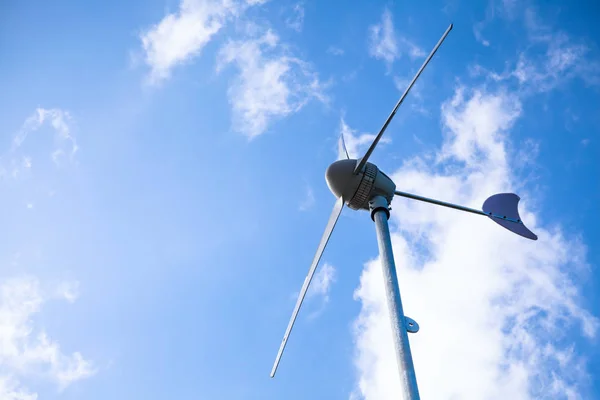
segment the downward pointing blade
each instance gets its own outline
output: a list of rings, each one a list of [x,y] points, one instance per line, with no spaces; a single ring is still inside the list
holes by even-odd
[[[343,208],[344,202],[343,198],[339,197],[335,204],[324,232],[314,257],[307,276],[305,279],[296,304],[281,344],[270,376],[273,378],[275,374],[282,355],[293,326],[314,274],[316,270],[317,266]]]

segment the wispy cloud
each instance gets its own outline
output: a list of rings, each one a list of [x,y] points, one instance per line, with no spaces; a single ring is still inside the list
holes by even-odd
[[[177,12],[168,14],[158,23],[142,33],[140,37],[144,54],[144,61],[150,68],[149,83],[156,84],[169,77],[173,68],[178,65],[183,64],[198,56],[206,45],[223,27],[229,19],[238,16],[251,6],[263,3],[267,0],[182,0]]]
[[[238,68],[239,73],[231,85],[228,92],[233,111],[233,124],[235,129],[251,138],[261,135],[267,130],[272,120],[284,117],[300,110],[312,99],[326,101],[324,90],[325,85],[321,82],[310,64],[288,53],[285,46],[280,43],[280,39],[271,29],[259,37],[242,40],[231,40],[219,51],[217,71],[220,71],[228,65],[233,64]]]
[[[318,268],[311,282],[305,298],[306,307],[310,307],[307,317],[309,319],[313,319],[321,315],[325,309],[329,301],[329,295],[332,285],[336,282],[337,276],[337,272],[334,266],[326,262]],[[290,301],[296,301],[300,292],[293,292],[290,297]]]
[[[335,56],[340,56],[344,54],[344,50],[338,47],[334,46],[330,46],[327,50],[327,53]]]
[[[476,40],[482,44],[482,45],[487,47],[490,46],[490,42],[486,39],[483,36],[482,31],[484,26],[484,22],[483,21],[474,25],[473,31],[475,36]]]
[[[307,293],[307,299],[312,299],[317,300],[320,302],[318,307],[307,315],[307,319],[314,319],[321,315],[329,302],[329,295],[331,287],[336,282],[336,270],[330,263],[325,263],[320,268],[315,275]]]
[[[511,73],[521,84],[537,92],[546,92],[562,85],[572,78],[577,77],[589,83],[600,83],[600,65],[597,60],[587,58],[590,51],[589,47],[584,43],[573,40],[570,36],[563,32],[550,32],[549,27],[543,26],[539,23],[530,22],[531,47],[539,52],[530,51],[521,53],[516,67]],[[529,15],[533,15],[533,11],[529,11]],[[529,20],[535,17],[531,16]]]
[[[575,398],[581,395],[581,385],[586,379],[585,358],[576,351],[577,340],[595,337],[599,321],[584,308],[573,271],[586,271],[585,246],[579,241],[570,239],[559,229],[551,229],[538,222],[527,201],[534,195],[521,192],[523,199],[520,212],[527,225],[539,234],[538,242],[527,241],[500,228],[487,219],[405,199],[394,200],[393,243],[405,311],[421,325],[420,333],[410,337],[422,398],[492,399]],[[507,148],[508,132],[522,115],[519,98],[505,91],[490,92],[483,88],[473,89],[459,87],[453,97],[442,105],[442,115],[445,139],[435,164],[417,156],[393,174],[393,179],[405,190],[477,208],[490,194],[511,190],[517,184]],[[398,375],[392,340],[379,260],[366,263],[355,297],[363,305],[355,325],[356,353],[355,363],[358,371],[357,395],[380,400],[399,398]],[[569,335],[562,332],[568,325]]]
[[[304,24],[305,11],[303,3],[299,2],[293,6],[292,11],[293,16],[286,18],[285,22],[288,27],[298,32],[301,32]]]
[[[35,327],[34,316],[39,313],[46,302],[53,299],[52,293],[56,290],[45,290],[36,278],[25,276],[6,280],[0,287],[0,344],[0,359],[3,367],[0,373],[0,398],[7,399],[36,399],[37,395],[24,386],[20,381],[40,378],[49,379],[55,382],[61,390],[76,382],[94,375],[96,371],[91,362],[83,357],[78,351],[69,355],[62,352],[59,343],[51,339],[43,329]]]
[[[24,168],[31,168],[32,165],[32,161],[30,156],[26,156],[24,157],[23,158],[23,164],[22,164]]]
[[[59,145],[54,149],[53,154],[58,152],[72,156],[77,152],[78,148],[75,138],[72,136],[71,131],[72,118],[69,112],[59,109],[50,109],[38,108],[31,116],[27,118],[23,125],[13,139],[13,143],[12,150],[13,152],[17,149],[22,146],[29,134],[38,130],[46,123],[53,127],[56,133],[55,138]],[[25,156],[23,159],[23,163],[26,168],[31,167],[31,157]],[[63,148],[62,142],[68,143],[68,149]]]
[[[315,198],[313,190],[311,186],[307,184],[306,187],[305,192],[305,196],[301,203],[300,202],[299,209],[301,211],[306,211],[313,207],[315,203]]]
[[[490,42],[483,36],[483,31],[488,24],[494,19],[495,15],[495,9],[500,6],[495,5],[493,1],[488,4],[485,13],[485,18],[481,21],[477,22],[473,27],[473,32],[475,37],[478,42],[487,47],[490,46]]]
[[[525,8],[521,15],[527,34],[527,48],[519,54],[518,59],[514,64],[510,65],[502,72],[490,71],[480,66],[475,66],[472,70],[473,75],[482,75],[491,80],[498,82],[516,80],[524,94],[535,94],[549,91],[562,86],[574,78],[582,79],[587,84],[600,85],[600,59],[597,54],[593,54],[591,48],[585,41],[575,39],[566,33],[542,22],[533,8]]]
[[[389,71],[394,61],[398,59],[404,54],[408,54],[411,59],[417,59],[425,56],[426,54],[422,49],[410,40],[403,36],[397,34],[395,30],[391,13],[389,9],[385,9],[379,23],[369,27],[369,52],[370,56],[385,61]]]
[[[56,290],[55,294],[59,297],[64,299],[71,303],[75,302],[79,296],[79,283],[75,281],[65,281],[56,285]]]
[[[54,383],[60,391],[74,383],[94,375],[97,369],[80,352],[65,353],[57,340],[53,339],[39,322],[39,316],[48,302],[58,300],[66,300],[72,304],[78,297],[78,282],[63,281],[53,284],[42,282],[34,276],[20,274],[16,276],[2,276],[0,287],[0,399],[22,400],[37,399],[36,387]],[[46,192],[52,184],[54,171],[58,171],[68,162],[73,161],[78,148],[74,133],[76,124],[69,112],[56,108],[52,109],[38,108],[25,121],[15,134],[9,148],[2,152],[0,159],[0,171],[10,179],[10,186],[6,186],[5,205],[9,207],[6,211],[17,217],[25,212],[38,214],[39,192]],[[11,269],[23,269],[20,263],[21,253],[17,251],[12,258]]]
[[[25,121],[13,138],[11,147],[0,160],[0,176],[10,176],[14,178],[18,178],[34,169],[34,163],[43,164],[45,160],[50,159],[58,166],[65,161],[73,161],[75,155],[79,149],[76,139],[73,134],[73,119],[69,112],[56,108],[52,109],[38,108]],[[50,147],[46,145],[42,147],[38,146],[39,142],[47,143],[49,141],[42,138],[30,139],[30,135],[48,135],[48,130],[40,132],[44,126],[51,129],[53,143]],[[35,154],[36,158],[31,154]]]
[[[331,286],[336,280],[336,269],[332,265],[328,263],[324,263],[322,267],[318,270],[313,279],[307,293],[308,298],[312,297],[319,296],[323,298],[325,302],[329,302],[329,293]]]
[[[8,400],[37,400],[37,393],[31,393],[28,389],[23,387],[18,380],[15,379],[8,376],[0,376],[0,398]]]
[[[372,57],[383,60],[390,66],[400,55],[397,42],[391,12],[387,9],[382,13],[381,22],[370,27],[369,30],[369,52]]]
[[[416,59],[423,58],[428,55],[424,50],[411,41],[404,37],[400,37],[399,41],[401,45],[401,49],[408,54],[410,59],[414,60]]]

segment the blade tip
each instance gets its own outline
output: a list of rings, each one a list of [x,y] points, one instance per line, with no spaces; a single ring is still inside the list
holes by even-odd
[[[272,369],[270,374],[270,378],[274,378],[278,367],[278,364],[274,365]]]

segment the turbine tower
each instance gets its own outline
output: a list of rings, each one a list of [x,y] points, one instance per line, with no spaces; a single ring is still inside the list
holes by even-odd
[[[403,398],[407,400],[419,399],[418,387],[407,332],[416,333],[419,329],[418,323],[404,315],[392,249],[388,221],[390,214],[390,205],[395,195],[485,216],[512,232],[532,240],[537,240],[537,236],[524,225],[519,216],[518,211],[519,196],[512,193],[502,193],[491,196],[484,203],[481,210],[474,209],[397,190],[393,181],[374,164],[367,161],[405,98],[452,28],[450,24],[408,86],[363,157],[357,160],[349,158],[342,135],[340,139],[340,145],[346,157],[331,164],[325,174],[328,187],[337,199],[305,280],[282,341],[270,377],[274,377],[291,331],[318,264],[342,210],[345,205],[354,210],[368,210],[375,224],[379,251],[384,275],[386,295],[400,377]]]

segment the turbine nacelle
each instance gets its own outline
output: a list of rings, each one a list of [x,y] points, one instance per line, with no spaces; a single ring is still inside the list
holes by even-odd
[[[343,198],[344,201],[351,209],[358,210],[362,209],[369,210],[369,200],[376,196],[384,196],[388,201],[388,203],[392,201],[396,187],[393,181],[374,164],[367,162],[361,170],[357,173],[354,172],[359,160],[353,159],[343,159],[335,162],[330,165],[327,170],[325,176],[329,188],[334,195],[339,198]]]

